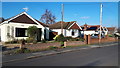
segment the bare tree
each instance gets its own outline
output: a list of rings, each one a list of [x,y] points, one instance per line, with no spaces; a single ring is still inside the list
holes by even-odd
[[[56,17],[53,15],[52,14],[48,9],[46,9],[44,14],[42,15],[40,19],[41,21],[42,22],[46,24],[51,24],[55,23]]]

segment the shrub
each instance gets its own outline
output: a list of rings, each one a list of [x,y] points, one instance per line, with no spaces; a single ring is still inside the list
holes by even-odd
[[[61,45],[65,45],[64,44],[63,40],[62,42],[60,42]]]
[[[108,34],[109,37],[113,37],[113,35],[112,34]]]
[[[18,49],[14,51],[15,54],[22,53],[30,53],[31,51],[27,49],[23,48],[22,49]]]
[[[5,42],[5,44],[9,44],[20,43],[19,41],[21,40],[15,39],[14,40]]]
[[[24,53],[30,53],[32,51],[27,49],[26,49],[25,48]]]
[[[5,42],[5,44],[10,44],[11,42],[12,41],[9,41]]]
[[[13,41],[10,42],[12,43],[17,43],[18,41],[17,40],[13,40]]]
[[[84,42],[84,40],[85,39],[81,38],[78,40]]]
[[[14,51],[15,54],[22,53],[24,53],[24,50],[22,49],[18,49]]]
[[[64,46],[64,42],[62,42],[64,41],[60,42],[62,48]]]
[[[70,41],[76,41],[78,39],[74,38],[71,38]]]
[[[29,37],[29,38],[26,39],[26,42],[29,43],[33,43],[33,41],[36,41],[34,39]]]
[[[27,29],[28,36],[35,39],[35,38],[38,34],[39,33],[39,29],[35,26],[29,26]]]
[[[65,40],[69,40],[73,38],[71,37],[65,37]]]
[[[55,39],[55,41],[62,42],[60,41],[65,41],[65,36],[64,38],[63,34],[58,35]]]
[[[41,40],[42,43],[46,43],[46,40],[44,39]]]
[[[34,39],[33,44],[36,44],[37,42],[37,40],[35,40]]]
[[[53,46],[49,46],[49,49],[57,49],[59,47]]]

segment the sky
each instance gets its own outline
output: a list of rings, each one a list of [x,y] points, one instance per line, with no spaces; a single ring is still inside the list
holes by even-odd
[[[69,21],[77,21],[77,22],[80,26],[86,24],[84,23],[91,25],[99,25],[100,23],[100,2],[2,2],[2,17],[6,19],[16,15],[24,11],[23,8],[27,7],[28,9],[27,13],[34,18],[38,20],[39,20],[42,15],[43,14],[44,14],[46,9],[50,10],[52,13],[56,18],[56,22],[59,21],[61,21],[61,4],[64,4],[64,21],[68,22]],[[118,25],[118,2],[102,2],[103,6],[103,12],[102,21],[102,25],[108,27],[115,27],[113,26],[117,27]]]
[[[120,0],[0,0],[3,2],[116,2],[120,1]]]

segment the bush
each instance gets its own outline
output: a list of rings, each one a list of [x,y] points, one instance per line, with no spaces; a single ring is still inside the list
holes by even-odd
[[[77,39],[76,38],[72,38],[68,41],[77,41]]]
[[[35,26],[30,26],[27,28],[27,32],[28,36],[35,39],[35,38],[39,33],[39,29]]]
[[[113,35],[112,34],[108,34],[109,37],[113,37]]]
[[[61,45],[65,45],[64,44],[63,40],[62,42],[60,42]]]
[[[29,43],[33,43],[33,41],[36,41],[34,39],[29,37],[29,38],[26,39],[26,42]]]
[[[46,40],[44,39],[41,40],[42,43],[46,43]]]
[[[19,41],[21,40],[16,39],[14,40],[5,42],[5,44],[10,44],[21,43]]]
[[[84,40],[85,39],[81,38],[78,40],[84,42]]]
[[[35,40],[34,39],[33,44],[36,44],[37,42],[37,40]]]
[[[14,51],[15,54],[22,53],[30,53],[31,51],[27,49],[23,48],[22,49],[18,49]]]
[[[84,39],[82,38],[75,38],[69,37],[65,37],[66,40],[73,41],[84,41]]]
[[[64,41],[60,42],[62,48],[64,46],[64,42],[62,42]]]
[[[57,49],[59,47],[53,46],[49,46],[49,49]]]
[[[73,38],[71,37],[65,37],[65,40],[69,40]]]
[[[63,34],[58,35],[55,39],[55,41],[62,42],[60,41],[65,41],[65,36],[64,38]]]
[[[5,44],[10,44],[11,42],[12,41],[9,41],[5,42]]]

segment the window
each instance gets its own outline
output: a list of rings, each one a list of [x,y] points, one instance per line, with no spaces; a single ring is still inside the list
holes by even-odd
[[[7,36],[10,36],[10,26],[7,26]]]
[[[74,32],[75,33],[73,29],[72,31],[72,36],[74,36]]]
[[[16,37],[27,37],[27,32],[26,34],[27,30],[26,28],[16,28]]]
[[[14,37],[14,27],[12,25],[11,30],[12,37]]]

